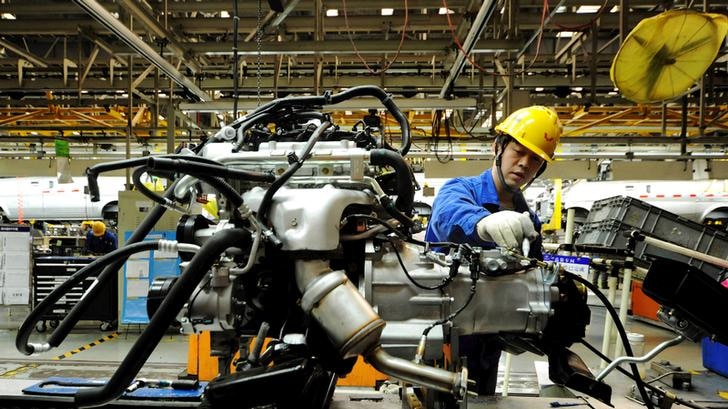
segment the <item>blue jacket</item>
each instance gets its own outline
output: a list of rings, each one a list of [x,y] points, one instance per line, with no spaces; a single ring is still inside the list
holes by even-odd
[[[481,240],[477,233],[476,224],[484,217],[501,210],[499,199],[492,173],[492,169],[487,169],[481,175],[469,177],[460,177],[449,180],[441,187],[434,201],[431,218],[428,223],[425,239],[428,242],[444,242],[467,243],[485,248],[491,248],[495,247],[494,243]],[[528,211],[534,224],[536,231],[540,232],[541,222],[535,213],[529,209],[522,195],[515,195],[514,200],[514,210],[518,212]],[[542,259],[540,235],[531,245],[529,257]]]
[[[96,236],[90,231],[86,234],[85,249],[88,252],[96,254],[105,254],[117,249],[117,237],[114,233],[107,230],[103,236]]]

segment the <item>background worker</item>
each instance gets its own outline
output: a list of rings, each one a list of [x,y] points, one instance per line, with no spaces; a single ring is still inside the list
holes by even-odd
[[[117,249],[117,236],[112,232],[108,230],[103,222],[99,221],[94,221],[90,230],[86,235],[84,250],[86,253],[97,254],[105,254]]]
[[[539,175],[544,171],[548,162],[552,162],[562,131],[561,124],[555,112],[543,106],[532,106],[515,111],[496,127],[496,137],[492,147],[495,159],[491,168],[476,176],[455,178],[446,182],[439,191],[434,201],[432,214],[424,239],[429,242],[445,242],[466,243],[485,248],[504,247],[525,250],[529,257],[542,259],[540,231],[541,223],[536,214],[529,209],[522,192]],[[459,355],[467,357],[469,377],[477,382],[475,391],[480,394],[494,394],[496,385],[498,365],[503,344],[497,335],[471,335],[459,337]]]

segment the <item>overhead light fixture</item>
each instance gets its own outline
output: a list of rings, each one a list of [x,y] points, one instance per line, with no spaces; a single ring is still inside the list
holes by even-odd
[[[8,13],[3,13],[0,15],[0,19],[15,20],[16,20],[16,16],[14,14]]]
[[[392,16],[394,13],[394,9],[392,8],[382,8],[381,11],[381,15],[384,16]]]
[[[339,15],[338,10],[339,9],[327,9],[326,12],[326,16],[329,17],[336,17]]]
[[[579,92],[583,91],[583,87],[575,87],[574,86],[573,91],[578,92]]]
[[[596,13],[601,7],[602,6],[594,5],[582,5],[577,8],[576,12],[577,14],[581,14]]]
[[[440,9],[439,7],[438,14],[441,15],[450,14],[454,14],[454,12],[453,10],[442,7]]]
[[[223,9],[220,13],[220,17],[223,18],[230,18],[230,15],[228,11],[224,10]]]
[[[560,6],[556,9],[556,13],[565,13],[567,10],[566,6]]]
[[[573,37],[576,33],[577,32],[569,31],[561,31],[556,34],[557,39],[558,38],[569,38]]]
[[[536,92],[540,92],[544,91],[544,88],[543,87],[537,87],[534,89]]]
[[[610,10],[610,13],[616,13],[620,11],[620,9],[619,5],[617,5],[613,6]]]

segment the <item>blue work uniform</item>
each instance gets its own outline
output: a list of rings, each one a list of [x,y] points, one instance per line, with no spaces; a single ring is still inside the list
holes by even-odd
[[[491,214],[502,210],[491,168],[476,176],[455,178],[446,182],[439,191],[434,201],[431,218],[428,224],[425,238],[426,242],[443,242],[466,243],[484,248],[495,248],[495,243],[483,241],[477,234],[477,223],[483,218]],[[494,395],[497,378],[498,364],[503,346],[497,334],[460,336],[458,344],[458,356],[466,356],[470,379],[476,380],[476,392],[483,395]],[[540,231],[541,223],[536,214],[529,209],[522,194],[516,194],[513,199],[514,211],[521,212],[528,211],[536,231]],[[541,236],[531,243],[529,257],[542,260],[541,243]]]
[[[102,236],[95,236],[92,231],[89,231],[86,236],[85,246],[84,248],[87,252],[95,254],[105,254],[117,249],[117,237],[114,233],[107,230]]]
[[[482,218],[501,210],[499,199],[491,168],[479,175],[470,177],[460,177],[449,180],[441,187],[433,203],[432,215],[428,223],[424,241],[431,242],[443,242],[466,243],[485,248],[495,248],[495,243],[483,241],[477,234],[477,224]],[[537,233],[541,228],[541,222],[535,213],[529,209],[525,200],[521,194],[516,194],[514,198],[514,211],[519,212],[528,211]],[[541,237],[532,242],[529,257],[542,259],[541,246]]]

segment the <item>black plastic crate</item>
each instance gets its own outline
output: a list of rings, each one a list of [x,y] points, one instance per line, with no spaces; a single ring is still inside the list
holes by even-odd
[[[628,240],[623,233],[627,231],[637,230],[649,236],[703,253],[723,259],[728,259],[728,233],[697,223],[634,198],[623,196],[618,196],[594,202],[586,222],[581,228],[581,233],[574,244],[607,247],[619,250],[627,249]],[[684,262],[702,270],[714,278],[718,278],[723,270],[715,265],[671,252],[652,246],[648,246],[641,242],[636,242],[635,257],[656,256],[668,258]]]

